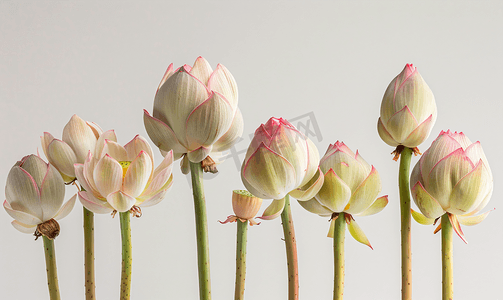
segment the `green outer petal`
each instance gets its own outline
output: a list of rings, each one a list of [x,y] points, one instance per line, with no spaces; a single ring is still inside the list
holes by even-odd
[[[453,189],[449,199],[450,207],[446,210],[449,212],[458,215],[462,215],[470,212],[478,206],[484,199],[487,193],[487,188],[490,181],[489,175],[484,168],[485,167],[481,159],[475,168],[458,182]]]
[[[316,196],[316,198],[320,203],[328,208],[334,212],[342,212],[351,198],[351,191],[349,187],[342,181],[331,168],[324,176],[324,182],[322,187]]]
[[[436,106],[434,97],[432,92],[417,70],[416,70],[396,89],[395,100],[395,110],[398,110],[407,105],[419,123],[423,121],[431,114],[436,114]]]
[[[187,153],[187,157],[190,161],[194,163],[198,163],[205,159],[210,153],[212,149],[212,147],[211,145],[208,147],[201,146],[200,148],[194,150]]]
[[[407,147],[412,148],[416,147],[423,143],[428,137],[435,122],[434,118],[433,120],[433,115],[430,115],[429,117],[412,131],[402,144]]]
[[[454,186],[458,183],[460,179],[470,172],[474,167],[470,159],[465,156],[462,148],[460,148],[453,152],[438,162],[433,168],[430,173],[424,187],[428,190],[429,194],[436,199],[443,208],[446,209],[450,206],[449,200]]]
[[[216,151],[221,152],[230,149],[239,139],[242,136],[244,127],[243,119],[241,111],[237,108],[231,125],[227,132],[221,137],[213,144],[213,150],[211,151]]]
[[[136,199],[126,194],[121,191],[117,191],[117,192],[112,193],[107,196],[107,202],[118,212],[126,212],[131,209],[134,204],[135,206],[136,200]]]
[[[299,204],[306,210],[312,213],[317,214],[321,216],[330,216],[333,212],[324,206],[320,204],[316,198],[312,198],[312,199],[305,201],[298,201]]]
[[[456,215],[450,214],[448,214],[449,220],[453,227],[453,229],[458,235],[466,244],[468,243],[465,237],[460,224],[458,220]]]
[[[414,201],[420,210],[426,217],[431,219],[435,219],[439,217],[445,213],[445,212],[441,205],[437,202],[435,198],[428,193],[424,188],[420,182],[418,182],[412,187],[411,191]]]
[[[266,209],[263,213],[261,217],[258,217],[259,219],[270,220],[274,219],[281,215],[283,211],[285,204],[285,199],[283,198],[281,199],[277,199],[272,201],[272,202]]]
[[[379,174],[376,169],[372,165],[372,170],[368,176],[352,194],[350,199],[344,211],[350,214],[356,214],[361,212],[365,210],[372,205],[381,190],[381,180]]]
[[[292,165],[283,157],[275,153],[262,143],[261,144],[245,163],[242,174],[245,179],[253,188],[253,190],[247,187],[250,192],[259,198],[272,199],[281,199],[289,192],[295,188],[295,171]],[[252,191],[254,190],[259,190],[261,195],[257,195]]]
[[[458,215],[457,218],[460,224],[467,226],[471,226],[476,225],[483,221],[488,215],[491,211],[488,211],[483,214],[478,215],[474,216],[468,216]]]
[[[313,198],[319,191],[322,187],[323,186],[324,178],[323,174],[319,168],[318,167],[318,172],[312,177],[310,181],[307,182],[304,186],[291,191],[289,194],[298,200],[309,200]]]
[[[188,143],[188,149],[198,149],[200,146],[209,147],[227,132],[231,125],[234,116],[234,112],[228,101],[219,94],[213,92],[207,99],[193,110],[187,118],[185,130],[186,134],[186,139]]]
[[[372,249],[373,249],[368,239],[363,231],[358,225],[352,217],[351,215],[350,218],[346,218],[346,222],[348,225],[348,229],[353,238],[357,241],[363,244],[368,246]]]
[[[407,106],[405,106],[399,111],[393,115],[385,125],[388,132],[394,139],[401,144],[405,141],[410,134],[418,127],[418,123],[414,116]]]
[[[333,238],[334,233],[335,229],[335,221],[336,221],[338,217],[342,217],[339,215],[338,216],[331,220],[330,221],[329,232],[328,230],[327,237],[329,238]]]
[[[428,218],[419,212],[415,211],[416,210],[411,209],[411,214],[415,221],[420,224],[425,225],[432,225],[435,223],[435,219]]]
[[[355,215],[362,216],[367,216],[376,214],[383,210],[387,205],[389,201],[388,200],[388,195],[380,197],[377,199],[376,199],[372,205],[362,212]]]
[[[325,174],[331,169],[335,172],[340,179],[349,187],[352,192],[356,190],[369,174],[366,170],[366,167],[361,163],[354,157],[342,151],[339,150],[323,157],[320,162],[320,168]]]

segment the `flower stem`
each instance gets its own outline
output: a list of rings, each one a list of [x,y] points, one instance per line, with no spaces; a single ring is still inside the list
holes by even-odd
[[[195,210],[197,244],[199,284],[200,300],[211,300],[210,272],[209,257],[208,232],[207,227],[206,204],[205,203],[204,190],[202,174],[202,168],[200,163],[194,163],[190,162],[190,167],[191,173],[193,194]]]
[[[285,206],[283,211],[281,214],[282,223],[286,248],[288,271],[288,289],[289,293],[288,300],[297,300],[299,297],[299,288],[298,267],[297,248],[294,229],[292,216],[289,198],[289,195],[285,195]]]
[[[412,149],[405,147],[400,154],[399,184],[400,198],[401,224],[401,252],[402,274],[402,300],[412,300],[412,281],[411,244],[411,215],[410,211],[411,205],[410,189],[409,185],[410,165],[412,153]]]
[[[49,239],[45,236],[43,236],[44,249],[45,255],[47,276],[49,292],[51,300],[60,300],[59,286],[58,282],[56,260],[55,256],[54,241]]]
[[[131,234],[130,217],[130,211],[119,213],[120,217],[120,221],[122,244],[122,264],[121,281],[120,300],[130,300],[131,280],[132,256]]]
[[[86,300],[95,300],[95,279],[94,256],[94,213],[83,207],[83,218],[84,236],[85,258],[85,288]]]
[[[243,222],[238,219],[237,222],[237,237],[236,260],[236,270],[235,293],[234,300],[243,300],[244,298],[245,285],[246,267],[246,255],[247,239],[247,235],[248,221]]]
[[[441,218],[442,245],[442,300],[453,300],[453,233],[452,226],[449,219],[447,212]]]
[[[345,267],[344,256],[345,234],[345,217],[343,212],[341,212],[335,221],[335,225],[333,238],[334,246],[334,300],[343,300],[344,287]]]

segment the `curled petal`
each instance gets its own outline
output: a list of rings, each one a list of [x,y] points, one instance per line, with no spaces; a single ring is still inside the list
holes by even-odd
[[[316,198],[321,204],[329,209],[334,212],[342,212],[346,206],[350,199],[351,195],[351,190],[331,168],[324,176],[324,182],[322,187],[316,196]]]
[[[15,220],[11,222],[11,223],[14,228],[23,233],[32,234],[34,233],[37,227],[36,225],[30,225],[24,224],[16,220]]]
[[[123,181],[122,188],[123,192],[129,195],[134,198],[139,196],[144,190],[152,173],[153,166],[152,165],[152,160],[145,151],[142,150],[130,165],[127,170]]]
[[[173,152],[171,151],[166,154],[166,155],[160,165],[154,171],[152,179],[143,193],[142,196],[149,195],[156,193],[165,185],[168,180],[171,180],[172,176],[173,160]]]
[[[352,194],[348,204],[345,208],[344,211],[348,213],[353,214],[359,213],[367,209],[375,200],[377,196],[381,190],[381,180],[379,175],[376,169],[372,166],[371,172],[368,176]]]
[[[175,160],[179,159],[181,156],[187,152],[187,149],[180,143],[172,129],[169,126],[158,119],[153,117],[144,109],[144,124],[147,132],[150,138],[155,145],[160,149],[167,152],[173,149],[174,153]]]
[[[259,219],[270,220],[274,219],[281,215],[283,211],[285,204],[285,200],[283,197],[282,199],[274,200],[272,202],[266,209],[261,217],[258,217]]]
[[[144,201],[139,204],[139,206],[143,207],[147,207],[155,205],[162,201],[164,199],[169,187],[170,186],[172,181],[172,177],[170,177],[169,186]]]
[[[416,204],[420,210],[427,218],[431,219],[435,219],[441,216],[445,213],[444,209],[442,207],[434,197],[428,193],[420,182],[418,182],[411,188],[411,193],[414,199]]]
[[[230,149],[239,139],[243,133],[243,118],[239,108],[236,108],[236,112],[230,127],[225,134],[216,141],[213,145],[213,151],[217,151],[221,152]]]
[[[487,211],[486,213],[474,216],[463,216],[461,215],[457,216],[457,218],[460,224],[467,226],[471,226],[476,225],[483,221],[491,211]]]
[[[320,204],[316,198],[312,198],[312,199],[305,201],[298,201],[298,202],[303,208],[312,213],[317,214],[321,216],[328,216],[332,215],[333,212],[331,210]]]
[[[51,165],[48,166],[47,172],[41,186],[40,193],[40,204],[43,211],[43,221],[47,221],[55,216],[60,208],[64,200],[65,188],[64,181],[55,167]]]
[[[234,112],[228,101],[219,94],[212,92],[208,98],[194,109],[187,118],[185,131],[189,149],[195,149],[201,146],[208,147],[211,145],[226,133],[230,127],[234,116]]]
[[[315,196],[319,191],[322,187],[324,182],[324,176],[320,169],[318,167],[318,172],[303,186],[294,190],[289,193],[290,195],[298,200],[309,200],[315,197]]]
[[[295,188],[296,181],[295,180],[296,177],[295,170],[288,160],[274,152],[262,143],[258,148],[245,163],[242,169],[242,174],[245,179],[253,188],[247,188],[251,193],[260,198],[273,199],[281,199],[289,192]],[[253,190],[257,190],[261,191],[260,195],[255,194]]]
[[[237,85],[234,78],[227,68],[220,64],[218,64],[216,69],[213,72],[208,82],[208,88],[213,91],[217,92],[223,95],[230,103],[234,110],[237,108],[238,98],[238,90]]]
[[[362,212],[356,215],[361,216],[367,216],[379,213],[381,211],[387,206],[388,202],[388,196],[386,195],[387,196],[383,196],[375,200],[375,201],[372,205]]]
[[[108,202],[100,200],[94,197],[92,193],[86,191],[82,191],[78,193],[79,199],[82,205],[87,209],[93,212],[94,213],[103,214],[112,212],[114,209],[108,203]]]
[[[412,148],[416,147],[423,143],[428,137],[435,122],[434,118],[433,120],[433,115],[430,115],[430,116],[412,131],[402,144],[407,147]]]
[[[212,146],[206,147],[201,146],[201,147],[193,151],[188,152],[187,155],[188,159],[192,162],[194,163],[198,163],[205,159],[210,153],[212,149]]]
[[[102,158],[100,159],[95,168],[93,174],[93,178],[96,185],[97,189],[102,197],[106,198],[109,194],[120,190],[122,186],[123,172],[121,165],[114,159],[107,154]]]
[[[468,243],[461,228],[461,226],[456,216],[452,214],[448,214],[449,220],[452,225],[453,229],[458,235],[466,244]]]
[[[54,219],[59,220],[67,216],[72,210],[75,204],[77,196],[77,194],[76,194],[66,202],[59,210],[54,217]]]
[[[368,239],[363,231],[351,216],[348,218],[346,218],[346,222],[348,226],[348,229],[353,238],[357,241],[363,244],[368,246],[372,249],[373,249]]]
[[[26,171],[18,166],[14,166],[10,171],[7,178],[5,193],[7,201],[13,209],[27,213],[36,217],[41,220],[43,219],[43,214],[42,209],[40,206],[39,189],[33,177]]]
[[[6,201],[4,201],[3,206],[6,211],[11,217],[20,222],[26,225],[33,226],[40,224],[42,221],[41,219],[35,216],[25,212],[12,209],[11,205]]]
[[[77,158],[74,152],[70,146],[64,142],[58,139],[54,139],[49,145],[47,151],[48,160],[62,173],[69,177],[75,178],[74,164],[77,163]]]
[[[73,149],[77,158],[77,162],[83,162],[86,158],[89,151],[95,149],[96,144],[97,140],[93,130],[89,127],[85,121],[76,115],[73,115],[69,122],[66,125],[63,130],[62,139],[65,142]]]
[[[432,225],[435,223],[435,219],[428,218],[419,212],[415,211],[416,210],[411,209],[411,214],[415,221],[420,224],[425,225]]]
[[[450,196],[450,207],[446,210],[449,212],[458,215],[463,215],[470,212],[478,206],[484,199],[487,194],[489,186],[492,186],[492,182],[488,172],[486,171],[482,160],[480,160],[474,169],[467,174],[455,185]]]
[[[379,118],[377,127],[378,129],[378,133],[382,140],[387,144],[394,147],[398,146],[399,144],[391,135],[387,130],[384,125],[381,119],[382,118]]]
[[[130,210],[136,202],[136,199],[126,194],[121,191],[117,191],[115,192],[110,194],[105,198],[107,198],[107,202],[118,212],[126,212]]]
[[[95,136],[96,140],[97,139],[103,134],[103,131],[101,127],[97,124],[93,122],[86,121],[86,123],[90,128],[93,132]]]
[[[187,156],[185,155],[180,162],[180,166],[181,168],[182,174],[186,175],[190,173],[190,162]]]

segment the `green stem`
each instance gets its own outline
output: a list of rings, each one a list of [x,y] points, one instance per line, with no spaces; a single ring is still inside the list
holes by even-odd
[[[401,252],[402,274],[402,300],[412,300],[412,277],[411,248],[411,215],[410,211],[411,207],[411,202],[409,180],[411,156],[412,156],[412,149],[405,147],[400,154],[399,184],[400,196],[401,226]]]
[[[210,272],[208,234],[207,225],[206,206],[205,202],[201,163],[194,163],[190,162],[190,167],[191,173],[193,194],[195,210],[197,244],[199,283],[200,300],[211,300]]]
[[[247,235],[248,221],[243,222],[239,220],[237,222],[237,237],[236,260],[236,270],[235,293],[235,300],[243,300],[244,298],[245,285],[246,267],[246,255],[247,239]]]
[[[122,245],[122,266],[121,279],[120,300],[130,300],[131,280],[132,258],[131,231],[130,220],[130,211],[125,211],[127,212],[119,213],[120,217],[120,222]]]
[[[442,300],[453,300],[453,233],[452,226],[449,219],[447,212],[441,218],[442,245]]]
[[[86,300],[96,300],[95,293],[95,281],[94,258],[94,213],[83,207],[83,222],[84,232],[85,262],[85,288]]]
[[[345,234],[345,226],[346,226],[344,213],[342,212],[335,221],[335,225],[333,238],[334,246],[334,300],[343,300],[344,287],[345,267],[344,256]]]
[[[60,300],[59,286],[58,282],[56,260],[55,256],[54,241],[44,236],[43,237],[44,250],[45,254],[46,266],[48,285],[50,297],[51,300]]]
[[[299,296],[299,287],[298,268],[297,247],[290,204],[289,195],[285,195],[285,206],[283,211],[281,214],[282,223],[286,248],[288,271],[288,300],[298,300]]]

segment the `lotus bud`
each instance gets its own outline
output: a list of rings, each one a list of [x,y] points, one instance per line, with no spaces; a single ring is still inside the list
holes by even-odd
[[[493,176],[480,142],[473,143],[461,132],[452,132],[448,130],[442,132],[423,155],[413,169],[410,181],[412,196],[423,216],[416,212],[412,215],[421,223],[430,223],[448,212],[453,227],[461,238],[465,240],[458,224],[474,225],[482,221],[487,214],[474,216],[486,206],[493,192]]]
[[[137,217],[141,216],[141,207],[153,206],[163,200],[172,182],[173,151],[169,151],[157,168],[153,168],[154,164],[152,150],[147,141],[137,134],[127,145],[123,146],[117,143],[115,135],[104,133],[97,142],[95,156],[89,151],[88,156],[84,164],[75,164],[75,170],[77,178],[85,190],[78,193],[82,204],[89,210],[95,213],[123,212],[130,211]],[[107,135],[110,139],[106,139]]]
[[[158,88],[154,101],[153,116],[144,109],[144,121],[147,133],[157,147],[163,152],[172,151],[175,161],[181,157],[194,163],[204,162],[204,170],[210,172],[216,172],[214,165],[220,162],[211,160],[211,157],[231,148],[243,132],[243,119],[238,107],[238,89],[233,76],[224,66],[219,63],[214,71],[204,58],[198,57],[193,66],[185,65],[173,71],[172,63],[168,68]],[[186,161],[181,165],[187,165]]]
[[[74,206],[76,198],[76,194],[64,204],[65,188],[63,179],[57,169],[52,165],[45,162],[39,157],[35,155],[29,155],[16,163],[11,169],[8,175],[5,191],[6,199],[3,204],[4,208],[9,215],[15,219],[11,224],[18,230],[24,233],[34,234],[37,238],[41,236],[45,236],[50,239],[54,239],[59,234],[60,228],[57,221],[68,215]]]
[[[232,197],[232,206],[234,211],[234,215],[229,216],[225,222],[219,222],[223,224],[235,222],[239,220],[243,222],[249,221],[251,226],[260,224],[255,221],[254,218],[260,209],[262,203],[262,199],[254,196],[246,190],[234,190]]]
[[[323,185],[317,194],[311,199],[307,201],[299,201],[302,207],[311,212],[324,217],[330,216],[333,221],[343,212],[350,232],[355,239],[370,246],[363,232],[358,226],[354,220],[353,216],[365,216],[374,214],[380,212],[388,203],[387,196],[377,197],[381,190],[381,179],[376,169],[365,161],[357,150],[356,154],[349,149],[344,143],[337,141],[335,144],[328,147],[327,151],[320,161],[320,168],[324,178]]]
[[[411,64],[407,64],[404,69],[389,85],[382,100],[380,117],[378,121],[378,132],[382,140],[389,145],[395,147],[400,145],[410,148],[415,148],[427,139],[436,120],[437,114],[437,110],[434,97],[432,92],[415,67]]]
[[[48,160],[61,174],[65,182],[71,182],[76,179],[74,168],[74,163],[84,163],[88,152],[90,151],[94,154],[96,143],[98,139],[103,132],[101,128],[96,124],[85,121],[76,115],[73,115],[70,120],[63,129],[63,135],[61,140],[54,138],[50,133],[46,132],[41,137],[42,148]]]

